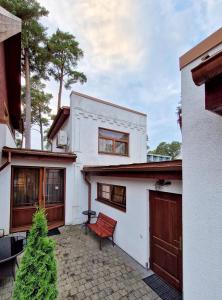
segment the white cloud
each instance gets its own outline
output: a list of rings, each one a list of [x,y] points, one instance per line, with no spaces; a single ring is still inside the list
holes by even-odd
[[[180,98],[180,76],[178,60],[181,55],[221,26],[222,0],[200,0],[196,1],[188,0],[181,1],[177,0],[160,0],[156,1],[146,0],[65,0],[61,1],[47,0],[38,1],[47,8],[50,12],[46,22],[50,32],[55,31],[58,27],[75,35],[85,53],[85,58],[79,63],[79,69],[85,72],[88,78],[88,82],[82,86],[78,84],[74,86],[74,89],[137,109],[148,113],[150,143],[152,147],[164,140],[169,141],[182,138],[176,120],[176,108]],[[51,82],[48,86],[56,97],[58,86]],[[69,104],[68,92],[63,92],[63,104]],[[56,107],[55,100],[52,105]]]

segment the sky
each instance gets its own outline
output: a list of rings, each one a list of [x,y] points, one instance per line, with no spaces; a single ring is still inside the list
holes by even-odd
[[[50,35],[58,29],[72,33],[80,43],[80,47],[84,52],[84,58],[79,62],[78,70],[85,73],[87,77],[87,83],[73,85],[72,90],[77,91],[131,108],[147,114],[149,147],[153,149],[162,141],[170,142],[174,140],[181,140],[181,133],[177,121],[176,109],[180,101],[180,82],[179,57],[209,35],[222,26],[221,14],[222,8],[222,0],[135,0],[65,0],[61,1],[49,0],[39,0],[40,4],[47,8],[49,12],[48,18],[42,18],[42,22],[48,29]],[[52,107],[55,112],[59,84],[51,80],[47,84],[47,91],[53,93]],[[70,90],[63,90],[62,105],[69,105]],[[32,148],[39,148],[39,143],[36,131],[32,143]]]

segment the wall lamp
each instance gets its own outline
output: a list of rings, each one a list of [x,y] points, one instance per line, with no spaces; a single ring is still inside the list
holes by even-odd
[[[168,186],[171,185],[171,181],[167,181],[163,179],[158,179],[155,184],[155,188],[156,190],[164,186]]]

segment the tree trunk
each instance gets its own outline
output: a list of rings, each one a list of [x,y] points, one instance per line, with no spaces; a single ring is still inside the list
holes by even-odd
[[[41,110],[39,110],[39,124],[40,130],[41,144],[41,150],[44,150],[44,141],[43,130],[42,119]]]
[[[21,146],[22,149],[23,147],[24,137],[24,133],[22,132]]]
[[[30,84],[30,75],[29,60],[29,56],[27,48],[25,51],[25,80],[26,84],[25,89],[25,100],[26,104],[25,115],[25,148],[31,148],[31,103]]]
[[[58,112],[61,106],[61,98],[62,94],[63,80],[63,75],[61,75],[59,83],[59,87],[58,100],[58,106],[57,110]]]

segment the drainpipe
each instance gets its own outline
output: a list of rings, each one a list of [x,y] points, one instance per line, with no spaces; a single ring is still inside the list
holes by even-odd
[[[91,210],[91,183],[89,179],[90,178],[88,178],[86,173],[84,173],[84,179],[88,186],[88,210]]]
[[[0,172],[8,165],[11,163],[11,152],[8,152],[8,156],[7,160],[0,168]]]

